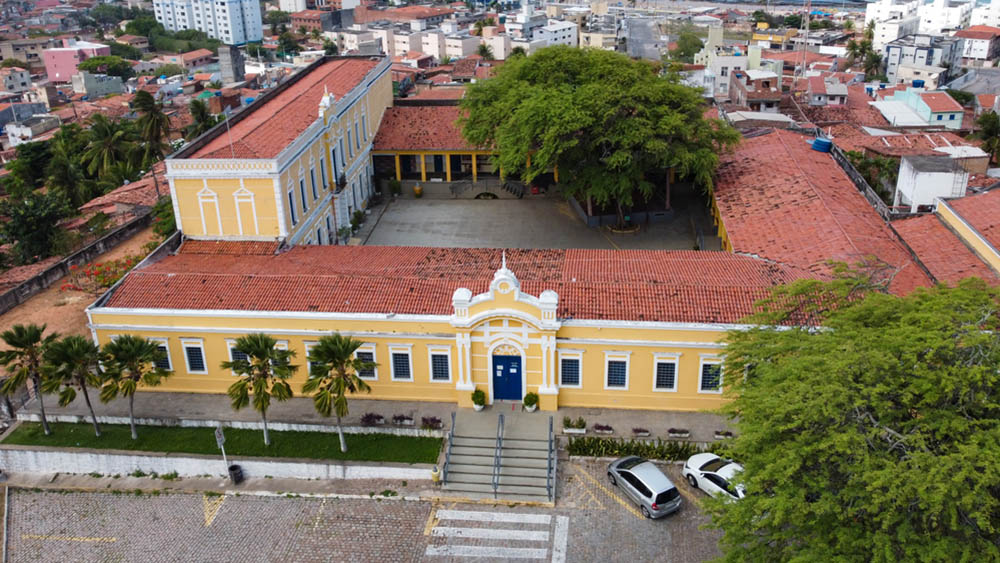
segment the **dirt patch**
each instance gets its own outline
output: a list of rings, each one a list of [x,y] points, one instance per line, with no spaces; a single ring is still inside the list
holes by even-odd
[[[49,333],[89,335],[85,310],[99,295],[76,291],[61,291],[60,286],[68,281],[68,277],[57,282],[34,296],[24,303],[0,316],[0,330],[5,330],[16,324],[45,324]],[[150,227],[141,231],[115,248],[100,256],[96,261],[114,260],[131,254],[135,255],[143,252],[142,247],[149,242],[158,239]],[[0,350],[5,347],[0,340]]]

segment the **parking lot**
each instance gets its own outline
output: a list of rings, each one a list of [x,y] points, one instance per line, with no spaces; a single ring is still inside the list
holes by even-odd
[[[667,249],[692,250],[696,243],[694,224],[700,225],[706,237],[706,249],[719,249],[708,216],[700,206],[678,207],[672,220],[663,223],[644,225],[638,233],[626,235],[611,234],[607,230],[587,227],[566,202],[558,198],[484,200],[466,199],[399,199],[383,204],[388,208],[375,208],[369,221],[378,220],[365,244],[380,245],[508,248]]]
[[[279,496],[175,494],[80,492],[47,492],[18,489],[10,491],[8,548],[10,562],[45,561],[445,561],[530,559],[554,561],[652,561],[695,562],[717,557],[718,532],[698,529],[707,520],[698,508],[698,492],[689,489],[673,465],[666,470],[686,498],[682,510],[661,520],[647,520],[607,481],[603,462],[568,462],[561,467],[560,492],[556,508],[407,500],[394,498],[306,498]]]

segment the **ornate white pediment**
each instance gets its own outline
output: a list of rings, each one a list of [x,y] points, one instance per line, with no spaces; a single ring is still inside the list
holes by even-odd
[[[452,318],[452,325],[458,327],[472,327],[490,318],[500,316],[517,318],[543,330],[557,330],[561,323],[557,319],[558,295],[555,291],[545,290],[538,297],[522,292],[520,284],[515,274],[507,267],[505,252],[503,252],[501,267],[496,271],[487,291],[474,296],[469,288],[457,288],[452,297],[454,312]]]

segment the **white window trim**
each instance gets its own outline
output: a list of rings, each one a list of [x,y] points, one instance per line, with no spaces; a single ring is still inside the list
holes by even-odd
[[[376,344],[368,343],[361,346],[359,346],[354,355],[355,359],[357,358],[357,352],[368,352],[372,354],[373,362],[376,358]],[[366,381],[378,381],[378,367],[377,366],[373,368],[373,377],[363,377],[358,375],[359,379]]]
[[[205,352],[203,339],[199,338],[182,338],[181,341],[182,349],[187,373],[192,374],[208,374],[208,360]],[[186,349],[190,347],[195,347],[200,348],[203,361],[205,365],[205,370],[197,371],[191,369]]]
[[[228,357],[230,362],[234,361],[233,354],[233,350],[236,343],[236,339],[226,339]],[[234,370],[230,370],[231,375],[238,376],[238,375]]]
[[[722,394],[724,386],[724,375],[722,369],[723,360],[720,356],[702,355],[700,358],[698,374],[698,387],[697,392],[700,394]],[[711,365],[716,364],[720,366],[719,382],[719,386],[718,390],[703,390],[703,367],[706,365]]]
[[[442,345],[427,345],[428,367],[428,379],[430,383],[452,383],[452,355],[450,346]],[[433,355],[445,355],[448,360],[448,379],[444,380],[434,379],[433,374]]]
[[[173,364],[170,352],[169,339],[164,337],[151,337],[147,339],[166,348],[166,357],[168,365],[167,371],[173,371]],[[117,337],[117,334],[111,338],[113,339]]]
[[[630,380],[630,361],[631,351],[613,351],[604,353],[604,378],[603,385],[605,390],[620,391],[628,391]],[[625,385],[622,387],[608,386],[608,363],[611,361],[625,361],[626,374]]]
[[[413,370],[412,344],[391,344],[389,347],[389,356],[390,378],[393,381],[400,381],[413,382],[415,378]],[[393,354],[400,354],[402,353],[407,354],[409,365],[409,378],[397,378],[395,374],[395,368],[393,358]]]
[[[652,390],[655,392],[678,392],[679,382],[680,353],[654,353],[653,369],[652,376]],[[673,363],[675,367],[674,370],[674,384],[673,388],[659,388],[656,381],[658,365],[661,363]]]
[[[557,367],[558,375],[558,387],[563,388],[573,388],[578,389],[582,388],[583,376],[583,351],[577,350],[557,350],[557,359],[558,363]],[[569,359],[576,359],[579,363],[578,384],[574,385],[567,385],[562,383],[562,361],[564,358]]]

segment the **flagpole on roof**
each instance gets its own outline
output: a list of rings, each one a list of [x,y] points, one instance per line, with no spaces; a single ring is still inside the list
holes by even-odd
[[[231,112],[231,109],[227,104],[223,110],[223,112],[227,128],[227,135],[231,151],[231,157],[235,160],[235,155],[234,148],[231,136],[229,120],[229,116]],[[224,103],[224,101],[220,100],[221,101]]]

